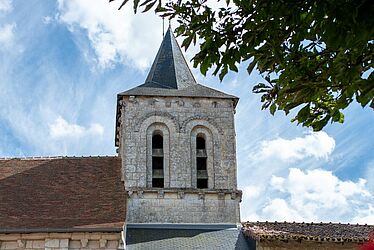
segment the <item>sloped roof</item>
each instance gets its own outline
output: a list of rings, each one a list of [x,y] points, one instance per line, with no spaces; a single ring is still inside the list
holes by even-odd
[[[152,249],[169,250],[180,249],[198,249],[202,250],[221,249],[242,249],[240,250],[254,249],[250,247],[250,242],[246,240],[246,238],[241,231],[236,228],[220,230],[210,230],[212,231],[193,229],[141,229],[131,229],[127,228],[126,237],[126,246],[128,250]]]
[[[187,64],[180,48],[172,32],[170,26],[165,35],[161,45],[145,82],[150,87],[172,89],[182,89],[197,84]]]
[[[119,131],[120,107],[119,103],[122,99],[123,96],[148,96],[171,97],[195,97],[210,98],[231,99],[235,108],[240,98],[237,97],[197,83],[184,57],[181,49],[177,42],[170,26],[166,33],[149,73],[144,83],[127,91],[122,92],[117,95],[116,125],[115,138],[115,145],[119,146]]]
[[[118,95],[123,96],[136,96],[140,95],[147,96],[160,96],[183,97],[199,97],[222,98],[226,98],[235,99],[235,106],[238,98],[232,95],[229,95],[217,90],[198,84],[193,85],[182,89],[165,89],[152,87],[148,87],[148,83],[143,84],[137,87],[121,93]]]
[[[153,96],[198,97],[204,97],[225,98],[234,99],[234,105],[236,105],[238,101],[237,96],[230,95],[214,89],[198,84],[195,79],[186,61],[173,33],[170,26],[164,38],[144,84],[138,86],[127,91],[120,93],[119,96],[127,96],[131,95],[136,96]]]
[[[121,177],[121,160],[117,157],[59,157],[53,158],[0,159],[0,232],[21,232],[36,231],[40,232],[59,231],[121,231],[125,220],[126,206],[124,187]]]
[[[368,241],[370,237],[374,232],[374,225],[345,224],[335,223],[304,223],[272,222],[247,222],[243,224],[243,230],[246,235],[255,240],[297,240],[318,241],[341,242],[361,242]]]

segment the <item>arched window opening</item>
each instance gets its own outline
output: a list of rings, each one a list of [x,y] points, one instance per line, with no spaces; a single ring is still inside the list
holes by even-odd
[[[155,149],[162,149],[163,147],[163,139],[162,135],[158,134],[154,134],[156,135],[153,135],[152,140],[152,148]]]
[[[199,149],[205,149],[205,140],[202,136],[198,136],[196,139],[196,148]]]
[[[197,178],[197,188],[204,189],[204,188],[208,188],[208,179],[207,164],[207,160],[206,145],[204,135],[200,134],[196,136],[196,158]]]
[[[164,186],[164,160],[163,143],[163,139],[162,135],[158,134],[154,134],[152,137],[152,187],[161,188],[165,187]]]

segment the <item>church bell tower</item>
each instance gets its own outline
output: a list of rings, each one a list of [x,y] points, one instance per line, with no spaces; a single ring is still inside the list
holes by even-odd
[[[237,189],[237,176],[234,116],[238,98],[197,83],[188,66],[170,27],[165,36],[144,84],[119,94],[117,98],[116,136],[115,142],[122,161],[122,168],[125,187],[128,196],[127,203],[127,223],[226,223],[234,224],[240,222],[239,204],[241,200],[241,191]]]

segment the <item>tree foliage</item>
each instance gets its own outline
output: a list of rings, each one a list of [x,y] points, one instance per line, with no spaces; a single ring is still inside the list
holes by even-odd
[[[200,0],[134,0],[134,10],[148,11],[153,8],[160,16],[177,19],[176,34],[185,38],[181,46],[187,49],[191,44],[200,41],[200,50],[193,58],[194,65],[205,75],[209,69],[213,69],[215,74],[222,80],[229,71],[238,71],[238,64],[247,63],[249,75],[256,68],[265,80],[254,85],[253,92],[261,94],[262,108],[269,109],[272,114],[278,110],[282,110],[287,114],[294,109],[298,111],[293,120],[305,126],[311,127],[316,131],[320,130],[329,122],[344,122],[344,116],[342,111],[355,100],[364,107],[368,105],[374,109],[374,78],[373,67],[374,33],[374,2],[367,0],[279,0],[274,1],[256,0],[218,0],[214,1]],[[129,0],[119,0],[124,6]]]

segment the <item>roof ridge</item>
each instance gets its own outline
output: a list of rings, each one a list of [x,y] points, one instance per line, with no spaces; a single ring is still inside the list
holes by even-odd
[[[0,157],[0,161],[11,160],[44,160],[63,159],[70,159],[89,158],[117,158],[120,156],[112,155],[105,155],[103,156],[97,155],[93,156],[37,156],[19,157]]]
[[[291,224],[310,225],[341,225],[360,226],[374,226],[374,224],[369,224],[351,223],[331,222],[298,222],[292,221],[294,222],[286,221],[255,221],[257,222],[252,221],[248,221],[246,222],[242,222],[242,224]]]

